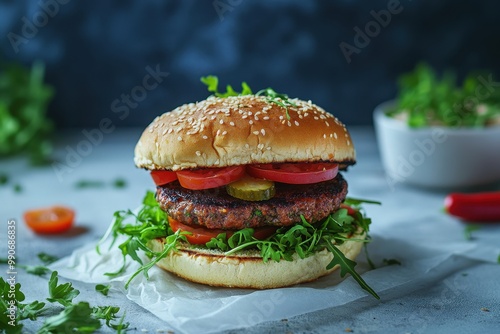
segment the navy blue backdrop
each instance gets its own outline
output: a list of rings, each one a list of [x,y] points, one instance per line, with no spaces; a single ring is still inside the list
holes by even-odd
[[[400,0],[318,1],[250,0],[168,1],[118,1],[37,0],[31,1],[2,0],[0,6],[1,58],[29,64],[36,59],[42,59],[47,65],[47,79],[57,90],[49,111],[59,127],[94,127],[105,117],[111,118],[117,126],[143,126],[150,122],[154,116],[184,103],[203,99],[209,94],[198,79],[205,74],[217,74],[222,82],[238,86],[243,79],[255,90],[270,86],[293,97],[313,100],[349,124],[370,124],[372,111],[375,105],[394,96],[396,90],[395,81],[399,74],[412,69],[418,61],[425,60],[438,69],[456,69],[461,77],[469,70],[483,69],[495,74],[500,73],[500,1],[449,0],[435,1]]]

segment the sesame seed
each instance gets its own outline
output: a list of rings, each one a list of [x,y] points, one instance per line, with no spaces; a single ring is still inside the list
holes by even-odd
[[[173,132],[173,129],[171,128],[169,128],[167,132],[169,134]]]
[[[209,118],[212,120],[213,120],[217,117],[214,115]]]
[[[325,134],[323,134],[323,138],[325,138],[326,140],[327,136],[326,134]]]
[[[331,139],[333,136],[334,135],[330,133],[329,137],[330,136]]]
[[[227,133],[227,131],[223,131],[222,134],[222,136],[225,136]]]
[[[229,124],[232,126],[235,126],[235,123],[231,121]]]
[[[287,125],[290,127],[291,126],[291,122],[289,121],[287,121]]]
[[[314,120],[318,120],[320,119],[316,116],[314,116]]]
[[[182,141],[182,137],[180,136],[178,136],[177,139],[178,141]]]
[[[208,140],[208,136],[204,135],[201,137],[206,140],[207,138]]]
[[[257,122],[259,119],[257,115],[255,115],[254,118]]]
[[[271,150],[271,147],[269,146],[265,148],[267,149],[265,150]]]
[[[245,148],[249,149],[247,148],[249,148],[249,144],[247,142],[245,145]]]
[[[165,135],[167,133],[167,129],[165,129],[162,131],[162,135]]]
[[[248,116],[249,115],[244,115],[243,114],[242,119],[246,119]]]
[[[348,139],[347,144],[349,147],[350,145],[350,141]]]
[[[337,133],[334,133],[334,138],[337,139],[338,138]]]
[[[201,156],[201,152],[199,151],[197,151],[195,152],[197,156]]]
[[[259,133],[259,131],[253,131],[254,136],[255,135],[258,135]]]
[[[264,136],[266,132],[265,133],[265,129],[261,129],[261,132],[263,136]]]
[[[270,119],[269,116],[266,116],[262,118],[265,120],[269,120]]]
[[[329,128],[330,124],[326,121],[325,122],[325,123]]]
[[[260,143],[262,144],[258,144],[257,147],[260,151],[261,150],[264,148],[264,144]]]
[[[299,122],[298,121],[294,121],[294,124],[297,126],[299,126]]]
[[[279,118],[281,120],[285,119],[284,118],[284,116],[280,115]]]

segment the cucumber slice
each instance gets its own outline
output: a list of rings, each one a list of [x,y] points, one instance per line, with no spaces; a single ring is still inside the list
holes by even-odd
[[[267,200],[271,198],[275,195],[275,186],[273,181],[255,178],[246,175],[243,178],[231,183],[226,186],[226,190],[228,194],[236,198],[248,201],[260,201]]]

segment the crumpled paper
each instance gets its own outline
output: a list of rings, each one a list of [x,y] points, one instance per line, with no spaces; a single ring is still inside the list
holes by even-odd
[[[189,282],[155,267],[149,271],[149,280],[141,274],[134,279],[127,290],[123,287],[131,275],[140,265],[129,259],[126,271],[118,277],[110,278],[104,273],[116,271],[122,264],[122,255],[116,244],[108,251],[110,240],[100,245],[102,256],[97,253],[94,245],[89,245],[76,250],[70,256],[51,265],[51,269],[58,270],[60,275],[69,279],[90,283],[107,283],[122,291],[126,297],[162,319],[178,332],[205,333],[248,327],[267,321],[274,321],[306,313],[337,306],[373,297],[359,287],[352,277],[340,278],[339,271],[311,283],[281,289],[259,290],[216,288]],[[370,257],[379,268],[370,271],[364,253],[358,257],[356,268],[366,281],[383,299],[408,294],[432,280],[441,280],[452,272],[466,268],[476,261],[495,262],[500,251],[498,227],[493,227],[491,231],[481,231],[481,244],[463,239],[463,230],[456,224],[430,224],[423,217],[421,222],[415,221],[378,227],[371,232],[372,242],[369,247]],[[384,259],[397,259],[402,265],[384,265]]]

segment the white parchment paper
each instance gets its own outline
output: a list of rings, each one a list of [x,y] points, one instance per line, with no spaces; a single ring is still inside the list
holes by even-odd
[[[115,271],[121,266],[122,256],[116,245],[108,251],[109,241],[101,245],[101,256],[96,252],[94,244],[75,250],[72,255],[53,264],[51,268],[66,278],[89,283],[107,283],[122,291],[128,298],[165,321],[176,331],[189,333],[202,332],[207,333],[251,326],[266,321],[278,320],[314,311],[342,305],[360,300],[374,298],[360,288],[351,276],[341,281],[338,271],[315,282],[287,288],[258,291],[254,290],[216,288],[188,282],[155,267],[149,271],[149,281],[141,274],[135,278],[128,290],[124,290],[125,283],[139,265],[131,260],[124,275],[110,279],[105,273]],[[369,247],[371,259],[378,265],[378,269],[368,270],[367,260],[362,253],[358,259],[357,269],[370,286],[383,298],[406,294],[433,280],[438,280],[455,271],[463,269],[475,261],[497,262],[496,256],[500,253],[500,244],[498,240],[498,228],[490,232],[482,230],[481,244],[464,239],[462,229],[444,224],[433,225],[413,220],[412,222],[380,227],[371,233],[373,240]],[[402,265],[383,265],[383,259],[397,259]]]

